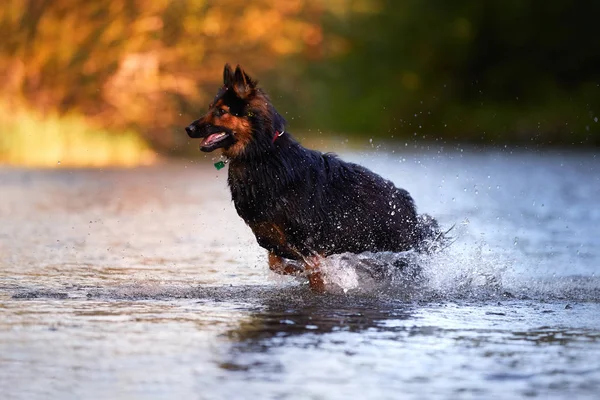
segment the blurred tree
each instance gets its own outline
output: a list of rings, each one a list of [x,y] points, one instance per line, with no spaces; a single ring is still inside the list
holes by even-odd
[[[347,1],[348,16],[331,16],[325,22],[326,42],[330,31],[346,39],[348,50],[340,57],[306,66],[311,71],[312,91],[321,94],[314,97],[319,115],[314,117],[328,128],[402,136],[493,142],[526,141],[599,144],[600,126],[598,122],[600,91],[600,42],[593,39],[600,36],[600,26],[595,20],[600,13],[600,2],[494,0],[479,2],[464,0],[449,2],[441,0],[371,1],[369,9],[351,10],[357,2]]]
[[[47,112],[79,112],[95,123],[108,128],[131,128],[142,132],[153,145],[172,150],[187,140],[180,130],[203,109],[215,91],[224,62],[241,63],[255,76],[262,79],[280,106],[293,114],[287,118],[297,127],[377,134],[387,137],[482,141],[489,142],[524,141],[598,144],[600,136],[598,101],[600,92],[600,29],[594,18],[600,13],[600,2],[555,0],[489,0],[484,2],[427,0],[132,0],[5,0],[0,8],[0,85],[2,101],[15,107],[28,106]]]
[[[81,112],[105,126],[138,128],[155,146],[172,147],[175,139],[183,136],[170,134],[168,128],[174,125],[184,125],[194,112],[211,97],[225,62],[244,63],[250,70],[258,72],[274,67],[278,58],[303,51],[304,44],[321,41],[320,26],[308,18],[320,12],[319,1],[285,0],[260,0],[252,1],[226,0],[158,0],[154,1],[132,0],[6,0],[0,8],[0,33],[4,42],[0,48],[0,75],[5,77],[0,83],[5,98],[24,102],[42,110],[66,112],[73,111]]]

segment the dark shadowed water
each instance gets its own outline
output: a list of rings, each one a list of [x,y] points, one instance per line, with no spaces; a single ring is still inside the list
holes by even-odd
[[[0,397],[6,399],[425,399],[483,398],[597,399],[600,395],[600,158],[594,153],[488,151],[480,153],[459,150],[446,152],[346,154],[345,158],[361,162],[412,193],[421,211],[437,216],[446,228],[454,224],[455,243],[444,252],[431,257],[387,254],[331,257],[324,266],[329,293],[313,294],[302,280],[275,276],[268,271],[265,254],[255,242],[251,232],[236,215],[226,187],[226,170],[216,172],[209,163],[175,163],[139,169],[73,170],[35,170],[0,167]],[[398,258],[408,257],[423,267],[422,277],[416,282],[389,266]],[[373,277],[373,265],[385,276],[385,283]]]

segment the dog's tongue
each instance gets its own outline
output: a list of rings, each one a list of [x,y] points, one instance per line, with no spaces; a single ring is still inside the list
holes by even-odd
[[[215,133],[210,135],[206,137],[201,141],[200,146],[205,146],[213,143],[219,139],[222,135],[222,134],[220,131],[219,133]]]

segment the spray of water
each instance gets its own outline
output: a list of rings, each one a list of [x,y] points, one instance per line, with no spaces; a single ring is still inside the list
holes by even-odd
[[[475,244],[463,240],[466,235],[466,224],[462,224],[453,231],[454,239],[453,244],[444,249],[429,253],[406,252],[394,253],[389,252],[353,254],[347,253],[329,257],[322,263],[321,267],[329,292],[380,294],[400,296],[411,299],[420,299],[494,296],[504,293],[503,274],[511,265],[510,260],[502,259],[487,248],[483,241]]]
[[[593,302],[600,302],[600,279],[594,275],[553,277],[545,273],[539,277],[527,277],[515,272],[514,266],[522,266],[507,255],[489,247],[483,239],[479,239],[470,233],[468,223],[461,223],[452,231],[453,243],[444,249],[427,253],[410,252],[396,253],[387,252],[354,254],[348,253],[330,256],[320,262],[328,294],[347,296],[357,295],[404,301],[445,301],[464,300],[483,301],[494,299],[516,299],[549,301],[558,300]],[[290,285],[289,277],[268,273],[274,278],[269,282],[264,280],[266,271],[264,253],[257,251],[256,269],[256,280],[261,283],[248,282],[238,285],[222,285],[210,283],[198,283],[192,274],[187,282],[166,282],[161,279],[148,278],[120,285],[53,290],[30,287],[15,291],[14,298],[99,298],[162,299],[182,298],[220,300],[256,301],[283,291],[287,295],[313,295],[308,289],[305,277],[299,277],[296,284]],[[242,264],[248,268],[248,256]]]
[[[410,301],[426,301],[466,299],[475,300],[504,299],[526,299],[546,301],[559,300],[594,302],[600,301],[600,279],[594,275],[590,276],[574,276],[531,278],[514,272],[514,266],[516,261],[501,253],[490,248],[483,239],[477,241],[468,231],[468,224],[460,224],[453,233],[455,240],[452,245],[440,251],[429,253],[406,252],[402,253],[382,253],[344,254],[328,257],[321,266],[326,282],[328,291],[332,293],[358,293],[406,299]]]

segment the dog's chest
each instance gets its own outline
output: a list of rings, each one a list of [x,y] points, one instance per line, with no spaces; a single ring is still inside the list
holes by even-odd
[[[270,222],[256,222],[248,224],[249,225],[257,239],[259,243],[264,243],[269,245],[268,247],[282,246],[286,246],[286,236],[282,228],[278,225],[274,223]]]
[[[278,180],[270,176],[266,176],[258,171],[250,171],[246,170],[240,171],[230,169],[228,181],[233,201],[239,215],[250,225],[264,221],[274,221],[279,210],[278,205],[281,199],[282,193]]]

